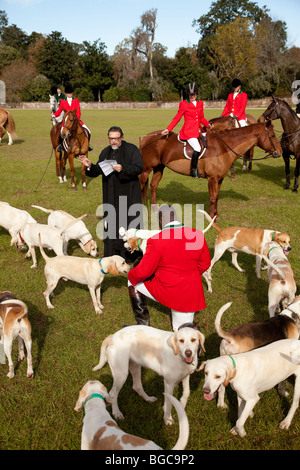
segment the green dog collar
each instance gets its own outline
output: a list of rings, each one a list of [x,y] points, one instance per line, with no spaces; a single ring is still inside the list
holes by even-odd
[[[88,401],[92,399],[93,398],[97,397],[102,399],[105,400],[103,396],[102,395],[97,393],[94,393],[88,398],[87,399],[82,405],[83,409],[84,412],[84,408]]]

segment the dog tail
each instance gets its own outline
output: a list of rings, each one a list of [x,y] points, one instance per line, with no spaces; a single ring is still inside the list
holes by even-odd
[[[219,232],[221,231],[220,227],[215,223],[215,220],[216,216],[212,219],[209,214],[206,211],[199,209],[198,208],[198,212],[202,213],[205,216],[206,220],[211,224],[204,230],[207,231],[211,226],[211,225]]]
[[[283,280],[285,280],[285,277],[281,269],[278,267],[265,256],[266,255],[260,254],[262,255],[258,255],[263,259],[264,259],[266,263],[276,271]]]
[[[224,312],[231,306],[232,302],[229,302],[227,303],[221,307],[216,316],[215,321],[215,328],[217,332],[220,337],[229,341],[232,341],[232,337],[229,333],[222,329],[221,324],[221,319]]]
[[[96,365],[93,369],[93,371],[96,371],[100,369],[106,364],[108,360],[107,353],[107,349],[111,342],[113,335],[109,335],[103,340],[100,351],[100,359],[98,365]]]
[[[70,222],[64,227],[60,233],[62,236],[64,232],[73,225],[87,216],[87,214],[85,214],[81,216],[76,219],[75,219]]]
[[[175,409],[177,413],[179,422],[179,436],[177,441],[175,445],[172,449],[173,450],[184,450],[187,444],[189,436],[189,424],[187,416],[185,411],[181,403],[173,396],[167,393],[164,393],[165,396],[167,400],[171,401],[171,402]]]
[[[28,311],[28,308],[26,304],[20,300],[18,299],[8,299],[1,302],[1,305],[9,304],[12,305],[18,305],[22,307],[22,310],[16,314],[16,320],[19,320],[26,315],[27,315]]]
[[[32,203],[31,207],[37,208],[43,211],[43,212],[50,213],[54,212],[54,211],[50,209],[46,209],[40,206],[34,205]]]
[[[40,232],[38,235],[39,247],[42,255],[45,261],[47,261],[49,258],[46,254],[42,246],[41,241],[41,237]]]

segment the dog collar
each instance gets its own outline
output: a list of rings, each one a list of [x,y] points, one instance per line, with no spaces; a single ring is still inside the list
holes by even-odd
[[[103,396],[102,395],[97,393],[93,393],[90,397],[86,399],[86,401],[82,404],[83,410],[84,412],[84,408],[87,402],[93,398],[97,397],[102,399],[105,400]]]
[[[277,248],[279,247],[275,246],[271,248],[270,249],[268,252],[267,258],[268,257],[269,259],[269,254],[271,250],[272,252],[272,250]]]
[[[229,355],[229,356],[232,361],[234,367],[236,367],[236,364],[233,357]]]
[[[100,265],[101,269],[101,272],[104,274],[108,274],[108,272],[105,272],[103,269],[101,262],[102,258],[100,259],[99,260]]]
[[[21,232],[19,232],[19,236],[22,243],[25,244],[25,242],[21,234]]]
[[[140,244],[142,240],[142,238],[139,238],[137,245],[137,246],[140,251]]]

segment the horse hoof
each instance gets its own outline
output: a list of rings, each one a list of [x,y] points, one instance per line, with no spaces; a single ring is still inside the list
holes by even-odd
[[[293,193],[297,193],[298,191],[295,187],[292,191]]]
[[[83,186],[83,190],[87,190],[87,186]]]
[[[77,187],[76,186],[72,186],[72,189],[73,191],[77,191]]]

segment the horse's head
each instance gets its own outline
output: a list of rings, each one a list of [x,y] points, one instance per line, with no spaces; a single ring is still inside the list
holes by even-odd
[[[68,111],[65,115],[62,123],[61,130],[61,136],[64,140],[65,139],[70,135],[72,131],[76,130],[76,127],[78,123],[79,122],[76,114],[76,110],[74,111]]]
[[[275,120],[279,118],[280,118],[282,111],[282,105],[286,102],[272,95],[272,100],[270,104],[264,113],[259,117],[258,122],[264,122],[268,120]]]
[[[261,131],[258,140],[258,146],[267,152],[269,152],[275,158],[280,157],[282,153],[282,149],[280,144],[275,134],[274,129],[272,122],[269,120],[263,123],[262,122]]]
[[[51,112],[52,113],[56,112],[58,108],[58,104],[56,99],[54,95],[49,95],[50,100],[49,100]]]

